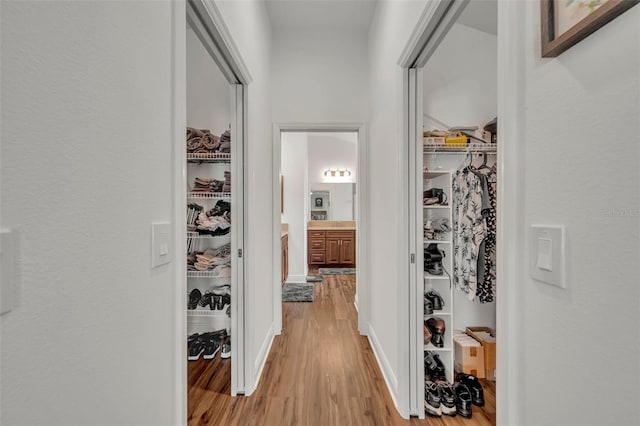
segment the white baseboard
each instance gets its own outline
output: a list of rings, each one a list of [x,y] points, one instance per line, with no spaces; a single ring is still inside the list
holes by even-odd
[[[394,404],[398,413],[402,413],[398,406],[397,397],[398,382],[396,377],[384,352],[382,349],[374,329],[370,323],[369,328],[368,338],[373,350],[374,355],[382,372],[386,384]]]
[[[287,278],[286,282],[289,283],[306,283],[307,281],[307,276],[305,275],[289,275]]]
[[[275,337],[274,328],[274,324],[272,323],[262,344],[254,365],[254,369],[255,373],[254,382],[252,388],[246,392],[247,396],[254,392],[257,388],[264,368],[273,343]]]

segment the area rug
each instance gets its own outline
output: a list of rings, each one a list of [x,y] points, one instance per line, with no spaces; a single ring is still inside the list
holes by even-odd
[[[319,270],[319,274],[324,275],[351,275],[356,274],[356,268],[320,268]]]
[[[309,282],[321,282],[323,281],[323,277],[320,275],[310,275],[306,277],[306,281]]]
[[[314,298],[314,283],[285,283],[282,289],[282,302],[313,302]]]

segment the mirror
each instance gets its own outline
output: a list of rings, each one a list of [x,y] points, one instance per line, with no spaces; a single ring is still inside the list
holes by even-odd
[[[356,198],[356,183],[321,183],[317,182],[310,184],[310,195],[309,214],[310,220],[329,220],[333,221],[350,220],[355,220],[356,210],[355,202]]]

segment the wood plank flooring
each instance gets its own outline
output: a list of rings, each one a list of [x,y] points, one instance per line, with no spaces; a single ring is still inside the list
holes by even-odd
[[[188,421],[190,426],[201,425],[381,425],[445,425],[485,426],[495,425],[495,385],[491,382],[484,382],[486,404],[484,408],[473,407],[473,418],[468,420],[459,416],[451,417],[403,420],[397,413],[367,338],[357,333],[357,313],[353,304],[355,291],[355,275],[324,276],[323,282],[315,284],[315,301],[311,303],[283,303],[283,333],[275,339],[257,390],[251,396],[231,398],[230,393],[230,362],[217,357],[211,361],[190,362],[188,374]]]

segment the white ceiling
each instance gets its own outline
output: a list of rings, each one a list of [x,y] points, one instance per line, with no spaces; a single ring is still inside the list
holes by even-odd
[[[267,9],[273,29],[290,30],[352,30],[364,32],[368,31],[374,12],[377,0],[267,0]]]
[[[497,35],[497,0],[471,0],[465,8],[456,22],[487,33]]]

